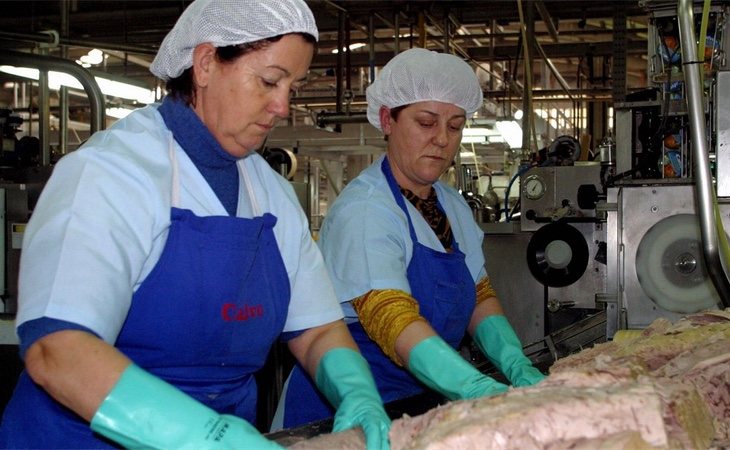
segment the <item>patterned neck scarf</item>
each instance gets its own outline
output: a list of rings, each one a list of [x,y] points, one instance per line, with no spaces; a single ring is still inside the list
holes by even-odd
[[[432,229],[441,243],[447,251],[451,251],[453,239],[453,235],[448,218],[438,205],[437,195],[435,190],[432,186],[427,199],[422,199],[412,192],[404,188],[400,188],[401,192],[421,214]]]

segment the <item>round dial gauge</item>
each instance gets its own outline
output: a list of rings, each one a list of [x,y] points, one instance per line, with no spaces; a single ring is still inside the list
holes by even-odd
[[[533,200],[537,200],[543,197],[545,193],[546,189],[545,183],[540,176],[536,175],[529,175],[524,181],[523,192],[527,199]]]

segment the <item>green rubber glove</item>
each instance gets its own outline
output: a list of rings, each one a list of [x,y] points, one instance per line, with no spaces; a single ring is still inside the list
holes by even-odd
[[[177,449],[284,449],[277,444],[267,439],[245,420],[232,415],[221,415],[169,384],[132,364],[124,372],[92,418],[91,429],[128,448]]]
[[[546,376],[533,366],[530,360],[524,355],[520,341],[505,316],[501,315],[491,315],[482,320],[476,327],[474,338],[479,348],[498,369],[509,379],[513,386],[519,387],[533,385],[543,380]]]
[[[316,370],[315,382],[319,389],[336,409],[333,432],[342,431],[357,426],[361,426],[365,435],[367,450],[389,450],[388,432],[392,423],[384,409],[383,404],[367,362],[360,353],[348,348],[339,347],[329,350],[322,358]]]
[[[451,400],[466,399],[471,399],[504,393],[508,390],[507,386],[480,372],[460,355],[440,337],[432,336],[421,341],[412,348],[409,355],[408,368],[415,377],[428,386]]]

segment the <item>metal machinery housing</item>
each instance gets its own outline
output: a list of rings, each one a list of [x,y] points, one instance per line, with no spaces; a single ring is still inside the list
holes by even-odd
[[[709,308],[727,307],[725,262],[727,248],[725,228],[730,227],[730,73],[726,53],[730,46],[730,34],[726,33],[728,6],[713,4],[708,10],[689,2],[643,2],[650,15],[647,73],[651,88],[627,96],[626,101],[615,104],[615,137],[608,136],[597,149],[595,161],[533,166],[520,174],[520,219],[511,223],[483,224],[486,233],[485,250],[489,271],[506,308],[537,355],[547,353],[551,359],[594,342],[612,338],[618,330],[644,328],[657,318],[675,320],[685,314]],[[704,55],[695,59],[687,47],[688,23],[706,44]],[[711,184],[709,231],[703,215],[708,207],[703,182]],[[719,259],[708,256],[707,243],[718,242]],[[693,83],[689,71],[700,66],[702,83]],[[692,110],[692,101],[699,97],[699,114]],[[711,179],[701,173],[706,163]],[[714,279],[719,272],[725,282]]]

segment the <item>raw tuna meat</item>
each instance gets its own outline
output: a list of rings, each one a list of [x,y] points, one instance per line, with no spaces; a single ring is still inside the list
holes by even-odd
[[[405,416],[394,421],[390,436],[392,450],[502,449],[577,450],[610,449],[700,449],[730,446],[730,310],[704,312],[688,316],[673,324],[665,319],[659,319],[633,338],[600,344],[555,362],[548,377],[536,386],[511,390],[500,396],[475,400],[450,402],[415,417]],[[365,444],[361,430],[349,430],[342,433],[328,434],[294,444],[291,448],[299,450],[337,449],[365,449]]]

